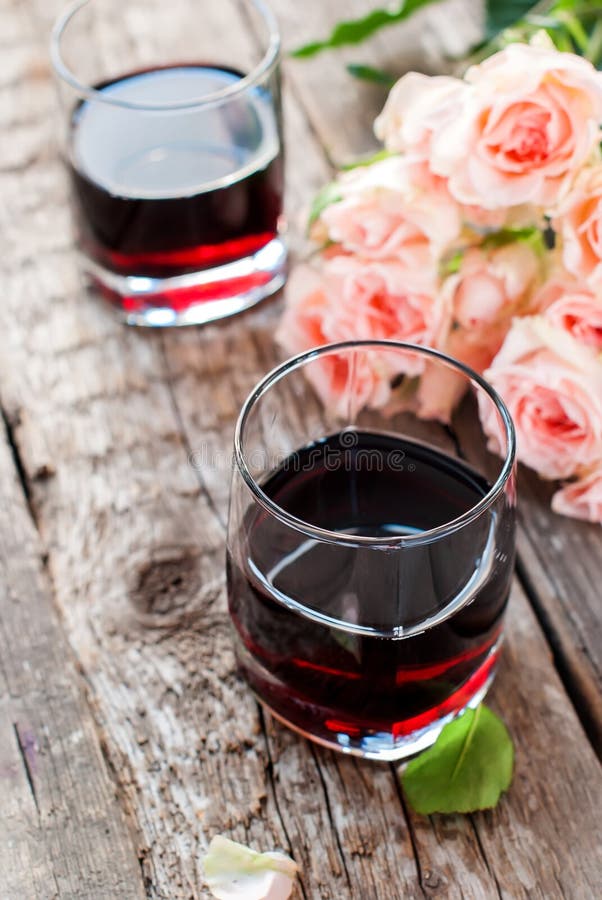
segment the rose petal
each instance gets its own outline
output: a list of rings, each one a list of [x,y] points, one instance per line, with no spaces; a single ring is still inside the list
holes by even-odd
[[[245,846],[218,835],[212,839],[204,861],[206,881],[213,895],[219,900],[287,900],[291,893],[298,869],[296,863],[283,853],[275,852],[259,853]]]

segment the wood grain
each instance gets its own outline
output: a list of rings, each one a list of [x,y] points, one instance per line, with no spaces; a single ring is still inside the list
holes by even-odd
[[[146,896],[132,836],[115,797],[115,788],[103,758],[94,722],[83,697],[83,683],[65,641],[53,607],[47,574],[42,567],[42,553],[4,433],[0,436],[0,696],[0,780],[2,800],[2,824],[0,828],[0,896],[5,900],[47,900],[51,898],[87,898],[97,900],[133,900]]]
[[[521,578],[551,643],[558,669],[600,758],[602,758],[602,617],[601,612],[602,582],[602,534],[599,526],[569,519],[550,513],[550,502],[557,485],[544,482],[531,472],[522,469],[520,476],[520,497],[519,569]]]
[[[518,575],[550,644],[555,664],[598,756],[602,756],[602,679],[600,673],[600,650],[602,639],[602,622],[599,584],[602,571],[602,535],[599,526],[562,517],[551,512],[550,503],[556,485],[542,480],[523,466],[519,466],[518,477],[519,492]],[[495,461],[484,451],[481,431],[476,416],[470,414],[470,400],[466,397],[453,422],[456,439],[465,457],[480,466],[495,465]]]
[[[425,819],[407,813],[392,768],[361,763],[314,748],[263,716],[236,674],[225,604],[223,557],[232,432],[237,410],[251,387],[276,359],[273,340],[277,303],[222,326],[159,334],[122,329],[105,308],[87,296],[79,281],[69,235],[65,187],[52,138],[57,119],[45,61],[44,28],[59,4],[28,1],[4,11],[15,46],[2,71],[11,92],[19,82],[20,102],[3,106],[13,147],[0,146],[3,301],[1,308],[0,398],[30,493],[30,504],[44,545],[62,625],[85,679],[99,737],[119,790],[119,802],[132,826],[148,899],[159,900],[209,898],[202,874],[202,852],[218,831],[262,849],[285,848],[302,864],[302,880],[295,896],[315,900],[396,900],[400,898],[589,898],[600,894],[597,850],[600,771],[556,673],[543,636],[521,591],[516,587],[509,620],[508,649],[492,698],[517,740],[517,774],[512,790],[493,814]],[[316,111],[308,119],[300,101],[312,94],[291,65],[288,74],[289,213],[293,224],[308,194],[329,172]],[[351,150],[352,109],[330,61],[320,84],[330,129],[330,156]],[[285,23],[289,44],[304,38],[300,26]],[[233,41],[253,40],[247,29],[231,31]],[[68,858],[59,833],[53,855]],[[234,24],[233,7],[221,0],[222,13]],[[343,12],[338,0],[327,8],[334,19]],[[135,898],[141,874],[138,868],[129,895]],[[61,884],[57,897],[73,896]],[[75,813],[81,800],[69,797]],[[323,13],[312,3],[318,23]]]

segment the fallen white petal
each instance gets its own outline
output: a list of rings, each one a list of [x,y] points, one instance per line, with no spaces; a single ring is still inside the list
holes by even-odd
[[[250,848],[221,836],[217,836],[212,839],[204,862],[206,881],[213,895],[219,900],[287,900],[291,893],[298,869],[296,863],[283,853],[275,852],[259,853]]]

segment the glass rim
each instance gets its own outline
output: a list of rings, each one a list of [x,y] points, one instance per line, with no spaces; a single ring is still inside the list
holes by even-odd
[[[343,544],[349,546],[381,549],[386,548],[402,548],[430,544],[456,532],[477,519],[490,508],[502,493],[514,469],[516,450],[516,436],[513,421],[506,405],[498,393],[483,377],[461,362],[435,349],[410,343],[390,340],[351,340],[327,344],[296,355],[275,367],[262,378],[244,402],[237,420],[234,437],[234,460],[243,479],[255,498],[264,509],[280,521],[311,538],[327,543]],[[490,398],[499,414],[504,426],[506,440],[506,450],[500,472],[488,491],[476,504],[454,519],[416,534],[391,536],[386,538],[355,535],[323,528],[292,515],[272,500],[263,490],[248,468],[243,448],[244,431],[249,417],[258,400],[275,384],[287,375],[311,361],[325,355],[358,348],[400,350],[422,354],[455,369],[480,387]]]
[[[259,62],[246,74],[234,83],[218,90],[212,91],[195,98],[161,103],[147,103],[122,100],[81,81],[63,59],[61,43],[68,25],[80,10],[94,0],[75,0],[60,14],[53,27],[50,40],[50,57],[55,74],[75,91],[79,97],[122,108],[141,111],[167,111],[202,108],[220,103],[246,91],[272,72],[279,60],[281,41],[277,20],[271,9],[261,0],[246,0],[257,9],[267,26],[269,35],[268,46]]]

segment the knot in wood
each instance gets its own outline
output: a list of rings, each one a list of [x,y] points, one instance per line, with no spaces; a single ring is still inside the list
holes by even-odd
[[[201,587],[200,558],[197,549],[186,547],[163,547],[152,551],[152,558],[138,564],[135,571],[133,587],[130,591],[130,599],[144,625],[161,627],[169,626],[190,606]]]

